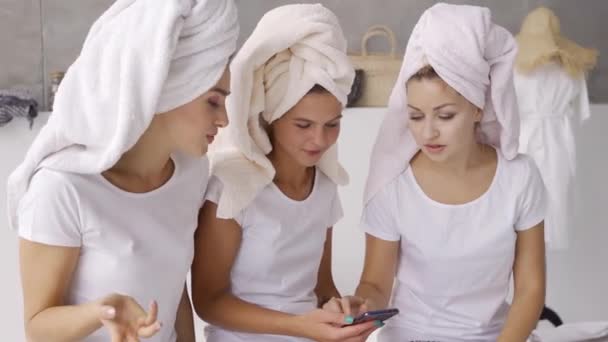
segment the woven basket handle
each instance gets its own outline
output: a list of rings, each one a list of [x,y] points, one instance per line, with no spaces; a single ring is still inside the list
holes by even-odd
[[[389,43],[390,47],[390,52],[388,55],[395,58],[396,48],[396,40],[394,32],[388,27],[383,25],[376,25],[371,27],[370,27],[363,37],[361,42],[361,46],[362,56],[368,56],[367,43],[369,39],[375,36],[381,36],[386,37]]]

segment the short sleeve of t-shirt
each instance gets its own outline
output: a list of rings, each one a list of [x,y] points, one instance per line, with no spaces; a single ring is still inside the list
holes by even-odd
[[[531,158],[524,156],[524,164],[522,170],[522,176],[523,186],[518,201],[517,205],[518,210],[517,217],[515,224],[515,231],[521,231],[526,230],[535,226],[544,220],[546,212],[547,200],[545,186],[537,166]]]
[[[218,204],[222,192],[223,186],[221,181],[215,176],[211,176],[207,185],[204,197],[205,200],[210,201],[216,204]]]
[[[396,219],[398,214],[397,205],[397,196],[394,181],[388,184],[365,205],[361,221],[361,226],[364,231],[369,234],[380,239],[390,241],[396,241],[400,240],[400,231]]]
[[[21,201],[18,208],[19,236],[27,240],[44,244],[68,247],[78,247],[82,244],[78,197],[73,185],[69,179],[69,175],[55,170],[40,169],[33,177],[27,192]]]
[[[207,185],[205,196],[205,200],[215,203],[217,205],[219,205],[220,198],[223,190],[223,185],[220,179],[215,176],[211,176]],[[242,228],[244,219],[244,214],[243,212],[243,211],[247,209],[243,209],[233,218]]]

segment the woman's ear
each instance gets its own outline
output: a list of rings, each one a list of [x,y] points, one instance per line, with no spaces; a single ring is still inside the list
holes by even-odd
[[[474,121],[478,123],[480,123],[483,117],[483,112],[481,108],[475,107],[474,117]]]

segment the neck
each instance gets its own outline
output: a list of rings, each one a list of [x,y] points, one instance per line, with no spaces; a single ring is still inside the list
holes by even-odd
[[[117,163],[107,171],[113,173],[148,181],[151,183],[157,183],[154,181],[166,178],[166,169],[170,166],[170,159],[171,149],[162,137],[164,135],[162,126],[154,118],[149,127],[143,134],[132,148],[123,154]]]
[[[295,188],[309,185],[311,177],[314,172],[314,167],[304,167],[286,153],[278,149],[273,149],[269,155],[267,156],[276,170],[274,182],[278,184],[283,184]]]

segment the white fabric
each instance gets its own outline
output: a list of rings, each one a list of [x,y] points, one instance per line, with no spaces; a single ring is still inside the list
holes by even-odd
[[[586,82],[584,78],[575,79],[569,76],[559,65],[553,63],[541,66],[529,74],[515,73],[514,79],[520,110],[521,125],[520,144],[520,152],[528,154],[534,159],[540,170],[547,188],[549,199],[548,211],[545,223],[546,244],[551,249],[568,248],[569,233],[575,200],[574,182],[576,171],[576,150],[573,126],[589,118],[590,113]]]
[[[21,202],[18,211],[20,225],[18,233],[22,238],[39,243],[59,246],[80,247],[79,259],[66,295],[66,305],[76,305],[96,300],[115,292],[132,296],[144,307],[153,299],[158,301],[159,307],[158,319],[163,323],[163,327],[155,337],[145,340],[152,342],[171,342],[176,340],[174,329],[176,313],[186,279],[194,255],[193,236],[208,177],[208,162],[174,154],[175,171],[169,181],[156,190],[146,193],[130,193],[117,188],[99,174],[85,175],[41,168],[34,176],[29,190]],[[110,338],[106,329],[100,329],[82,341],[89,342],[109,342]]]
[[[570,323],[564,324],[558,327],[547,327],[534,330],[527,342],[608,342],[608,321],[598,321],[596,322],[590,322]]]
[[[424,66],[430,64],[443,80],[472,103],[483,110],[480,141],[500,148],[500,152],[509,160],[517,156],[519,129],[519,123],[516,99],[512,79],[512,68],[516,53],[516,45],[513,37],[508,31],[492,22],[489,8],[464,5],[454,5],[439,3],[426,10],[422,15],[412,32],[406,50],[403,64],[396,83],[389,99],[388,110],[378,134],[372,153],[369,173],[364,195],[364,203],[368,203],[371,198],[409,166],[409,162],[419,149],[407,125],[409,119],[406,109],[406,83],[409,78]]]
[[[345,107],[354,75],[354,70],[346,54],[346,41],[335,14],[319,4],[301,4],[278,7],[264,15],[231,64],[232,94],[227,100],[227,107],[230,124],[226,129],[221,130],[211,150],[212,173],[222,181],[225,187],[218,205],[218,217],[231,218],[248,205],[263,188],[273,180],[276,171],[266,155],[273,150],[264,126],[278,119],[296,104],[317,83],[332,93]],[[335,183],[342,185],[347,183],[348,175],[338,162],[336,146],[332,146],[319,161],[318,166]]]
[[[236,45],[238,30],[236,7],[232,0],[118,0],[93,24],[79,56],[67,72],[56,95],[53,114],[30,148],[23,163],[10,176],[8,184],[8,207],[10,225],[14,230],[19,226],[15,210],[28,188],[31,177],[39,167],[71,172],[89,174],[99,173],[114,165],[123,153],[133,146],[147,128],[155,114],[166,111],[187,103],[209,90],[219,79]]]
[[[295,314],[305,313],[316,308],[317,300],[314,290],[317,283],[318,271],[326,238],[327,228],[332,227],[343,215],[341,204],[336,185],[325,175],[317,169],[312,192],[304,201],[296,201],[289,198],[273,183],[267,184],[249,206],[236,215],[234,219],[242,228],[242,240],[238,255],[232,268],[231,277],[231,290],[234,295],[245,301],[270,309]],[[255,334],[239,333],[212,326],[207,329],[207,342],[268,341],[306,341],[301,338]],[[216,203],[221,196],[222,184],[217,178],[211,177],[206,195],[206,199]]]
[[[535,164],[529,157],[521,155],[510,161],[499,154],[498,163],[494,178],[488,190],[480,197],[468,203],[460,205],[449,205],[436,202],[427,196],[417,183],[410,167],[385,187],[367,204],[362,220],[362,226],[367,233],[384,240],[400,241],[400,258],[393,293],[391,306],[399,308],[402,314],[386,322],[390,328],[380,334],[379,341],[388,342],[412,340],[463,341],[495,341],[504,323],[509,308],[506,302],[515,254],[516,232],[534,227],[543,220],[545,207],[545,192],[543,183]]]

